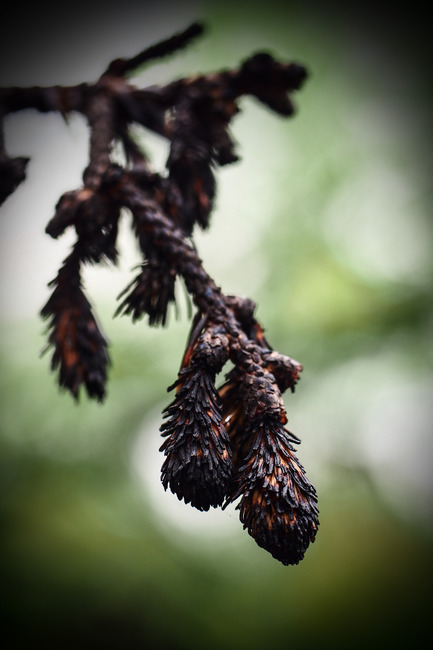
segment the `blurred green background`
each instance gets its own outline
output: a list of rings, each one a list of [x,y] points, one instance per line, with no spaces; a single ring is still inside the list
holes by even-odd
[[[6,22],[0,85],[69,84],[95,80],[112,58],[130,55],[200,18],[208,23],[208,33],[182,54],[140,72],[133,82],[144,86],[186,75],[232,67],[255,51],[267,50],[283,60],[297,60],[308,67],[311,76],[295,99],[298,111],[293,120],[280,119],[251,99],[243,99],[232,129],[242,161],[218,172],[218,197],[210,231],[196,234],[196,243],[208,271],[225,292],[252,297],[271,345],[305,365],[296,393],[285,397],[290,429],[303,440],[297,454],[318,491],[321,523],[317,538],[298,567],[284,567],[256,545],[241,526],[235,508],[200,514],[164,491],[159,480],[161,411],[171,399],[165,389],[176,377],[190,324],[186,301],[180,290],[180,317],[163,330],[113,317],[117,296],[132,277],[139,257],[125,216],[121,232],[119,269],[87,269],[86,287],[111,344],[112,365],[106,403],[101,406],[82,397],[78,405],[57,389],[47,356],[40,359],[45,329],[37,314],[49,295],[46,287],[73,241],[72,232],[56,243],[43,233],[60,193],[79,185],[87,154],[86,127],[77,116],[66,126],[59,116],[25,113],[7,118],[6,140],[10,155],[31,155],[28,179],[1,208],[1,543],[4,634],[7,648],[115,649],[210,649],[407,647],[420,645],[430,628],[432,563],[432,273],[431,170],[430,166],[431,90],[423,17],[414,10],[389,16],[375,7],[301,3],[162,2],[158,6],[127,2],[28,8],[24,19]],[[144,142],[158,167],[168,154],[163,142],[146,135]]]

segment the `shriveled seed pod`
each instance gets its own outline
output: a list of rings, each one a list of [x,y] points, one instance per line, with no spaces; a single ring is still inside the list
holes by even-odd
[[[240,520],[259,546],[264,548],[285,565],[300,563],[310,543],[314,541],[319,524],[316,491],[306,476],[303,468],[293,453],[294,449],[291,443],[298,441],[282,425],[277,419],[267,418],[255,425],[251,425],[246,432],[250,439],[251,445],[244,464],[238,471],[237,488],[227,501],[231,502],[242,496],[238,508],[240,512]]]

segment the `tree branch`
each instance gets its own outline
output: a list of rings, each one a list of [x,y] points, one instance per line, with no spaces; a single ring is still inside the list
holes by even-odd
[[[175,279],[181,276],[197,310],[175,387],[175,399],[165,412],[167,420],[162,426],[164,461],[161,476],[164,487],[201,510],[227,505],[240,497],[240,519],[257,543],[286,565],[299,563],[318,529],[317,495],[295,455],[293,445],[300,440],[286,429],[287,417],[281,393],[296,386],[302,367],[298,362],[272,349],[254,315],[255,306],[252,301],[225,295],[205,270],[191,238],[195,227],[208,228],[216,190],[215,169],[238,159],[229,130],[231,120],[239,111],[238,100],[245,95],[254,96],[268,108],[285,118],[294,114],[292,95],[306,79],[306,68],[296,63],[281,63],[265,52],[252,55],[236,69],[178,80],[164,86],[138,89],[124,79],[127,74],[150,60],[174,53],[204,31],[199,23],[129,59],[115,59],[95,83],[69,87],[0,89],[0,116],[29,107],[39,111],[79,112],[86,118],[89,129],[89,162],[83,174],[83,187],[62,194],[45,232],[56,239],[69,227],[76,229],[76,242],[51,285],[52,295],[40,313],[48,322],[52,369],[58,369],[58,383],[78,398],[82,386],[91,398],[104,400],[109,363],[108,345],[82,287],[81,270],[85,263],[117,262],[116,240],[121,210],[126,208],[132,216],[132,228],[143,256],[140,272],[124,291],[117,313],[137,319],[147,315],[150,325],[165,324],[170,304],[175,303]],[[135,123],[168,139],[170,150],[165,170],[156,173],[129,131]],[[24,178],[26,159],[9,159],[0,130],[0,199],[9,195]],[[115,142],[122,144],[127,162],[123,167],[113,163],[111,153]],[[229,360],[234,366],[219,389],[215,385],[215,378]]]

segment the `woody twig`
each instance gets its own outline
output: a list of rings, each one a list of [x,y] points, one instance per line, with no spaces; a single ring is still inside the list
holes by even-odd
[[[143,257],[140,271],[121,295],[117,313],[131,316],[134,321],[146,317],[150,325],[166,325],[169,308],[175,304],[175,280],[182,276],[196,312],[176,383],[174,400],[165,412],[162,478],[163,486],[201,511],[239,500],[240,520],[256,542],[284,564],[298,564],[318,529],[317,495],[293,451],[299,439],[286,429],[287,417],[281,394],[289,388],[293,391],[303,368],[297,361],[272,349],[254,315],[255,305],[251,300],[225,295],[204,268],[192,240],[194,228],[208,229],[216,191],[215,169],[239,160],[228,126],[239,110],[239,99],[248,94],[284,118],[294,114],[292,96],[306,79],[306,68],[296,63],[281,63],[267,53],[252,54],[237,69],[180,79],[166,85],[139,89],[128,80],[137,67],[183,48],[204,31],[202,24],[195,23],[181,33],[148,48],[131,59],[114,59],[96,82],[67,87],[0,88],[0,117],[27,108],[67,115],[76,111],[86,118],[89,129],[89,162],[83,173],[83,186],[62,194],[45,231],[56,239],[68,228],[75,229],[76,241],[51,284],[52,294],[40,313],[48,322],[52,369],[58,371],[58,383],[77,399],[83,386],[90,398],[105,399],[109,364],[108,346],[83,287],[81,272],[84,264],[117,263],[118,254],[116,244],[120,214],[125,209],[131,214],[131,225]],[[131,133],[131,127],[137,124],[167,139],[170,151],[164,171],[156,172]],[[4,201],[25,178],[26,158],[10,158],[5,151],[3,133],[0,126],[0,201]],[[215,378],[229,360],[234,365],[219,390],[215,385]],[[112,150],[120,142],[127,162],[122,166],[113,162]]]

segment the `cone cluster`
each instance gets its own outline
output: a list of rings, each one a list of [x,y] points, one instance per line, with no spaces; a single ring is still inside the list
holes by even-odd
[[[170,389],[177,389],[175,398],[165,411],[166,421],[161,428],[162,435],[166,438],[161,448],[166,457],[162,467],[161,478],[165,489],[170,489],[180,499],[201,510],[227,505],[240,499],[237,507],[242,524],[257,543],[285,565],[300,563],[310,543],[314,541],[319,523],[316,491],[308,479],[294,452],[294,445],[300,441],[284,427],[287,419],[278,383],[273,373],[265,367],[250,362],[252,373],[237,365],[226,375],[226,382],[217,390],[214,379],[230,357],[230,336],[225,333],[223,327],[207,322],[201,333],[190,339],[177,380]],[[275,366],[278,354],[263,347],[263,359],[268,360],[270,354]],[[292,365],[290,382],[286,377],[285,383],[293,384],[295,369]],[[278,368],[281,374],[284,362]],[[287,358],[283,358],[288,369]]]

